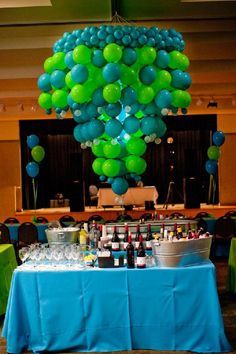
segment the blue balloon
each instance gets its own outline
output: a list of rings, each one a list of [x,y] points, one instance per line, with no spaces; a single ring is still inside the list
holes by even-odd
[[[205,164],[205,168],[208,173],[211,174],[216,174],[218,165],[216,160],[207,160]]]
[[[101,87],[94,91],[94,92],[92,96],[92,101],[96,106],[101,107],[106,104],[106,102],[103,96],[103,87]]]
[[[149,66],[144,66],[140,71],[139,75],[141,82],[148,85],[154,82],[154,81],[156,77],[156,72],[154,68],[155,67]]]
[[[192,80],[189,74],[185,72],[183,72],[183,76],[182,81],[183,79],[182,84],[182,88],[186,90],[188,88],[189,88],[192,82]]]
[[[134,116],[130,115],[132,116],[127,117],[124,122],[123,125],[124,130],[129,134],[133,134],[133,133],[137,132],[137,131],[140,127],[140,123],[139,119]]]
[[[106,63],[106,61],[103,55],[103,51],[99,49],[98,49],[93,52],[92,61],[93,65],[95,65],[97,67],[103,67]]]
[[[69,93],[67,97],[67,102],[69,106],[69,107],[73,108],[74,103],[75,103],[71,97],[71,96]]]
[[[184,80],[183,73],[184,75],[183,71],[182,71],[178,69],[174,70],[171,73],[172,78],[172,82],[171,83],[174,88],[177,88],[182,89],[183,87],[183,82]]]
[[[111,184],[114,182],[114,178],[110,177],[107,179],[107,181],[110,185]]]
[[[31,149],[37,145],[39,145],[39,137],[37,135],[33,134],[28,136],[27,137],[27,144],[30,149]]]
[[[59,70],[54,70],[51,75],[50,79],[51,85],[59,89],[64,87],[65,85],[65,78],[66,74],[63,71]]]
[[[213,138],[213,143],[217,146],[221,146],[225,141],[225,136],[223,132],[221,131],[216,131],[215,133],[214,131]]]
[[[157,95],[155,98],[155,102],[158,108],[162,109],[163,108],[169,108],[171,104],[172,98],[172,97],[171,93],[167,90],[161,90]]]
[[[157,53],[156,62],[155,60],[155,65],[156,65],[160,68],[164,68],[168,67],[170,60],[169,53],[164,50],[159,50]]]
[[[73,51],[70,51],[66,53],[65,57],[64,61],[65,59],[65,63],[69,69],[72,69],[76,64],[73,59]]]
[[[121,114],[122,106],[120,102],[116,102],[118,103],[108,104],[105,108],[105,112],[111,117],[115,117],[119,116],[120,112]]]
[[[87,109],[86,111],[87,106],[88,105],[84,104],[80,106],[80,108],[75,110],[74,113],[74,120],[79,123],[86,122],[90,120],[90,118],[87,113]]]
[[[147,117],[142,118],[141,125],[141,131],[144,133],[142,134],[149,135],[155,133],[157,129],[157,120],[156,118],[151,116],[147,116]]]
[[[103,175],[101,175],[100,177],[99,175],[99,180],[102,182],[106,181],[107,177]]]
[[[87,140],[92,140],[99,137],[100,136],[104,133],[104,123],[102,121],[98,120],[93,120],[90,122],[86,124],[88,124],[87,128],[88,126],[87,130],[90,137],[91,138]]]
[[[120,69],[120,68],[119,64],[113,63],[110,63],[106,64],[102,71],[102,73],[103,77],[106,82],[111,83],[116,81],[119,80],[121,74]]]
[[[82,124],[78,124],[74,129],[73,134],[74,137],[76,141],[77,141],[81,143],[86,141],[83,136],[82,131]]]
[[[45,73],[41,75],[40,76],[38,79],[38,86],[41,91],[47,92],[51,90],[52,89],[50,79],[50,75],[47,73]]]
[[[85,65],[78,64],[74,66],[71,71],[71,77],[74,82],[79,83],[84,83],[88,78],[89,72],[88,74],[88,70]]]
[[[158,115],[158,114],[160,115],[161,114],[160,110],[156,105],[154,102],[152,102],[146,105],[145,106],[143,109],[143,113],[146,115]]]
[[[98,111],[98,107],[93,103],[91,102],[87,104],[86,108],[86,112],[89,119],[98,117],[101,114]]]
[[[136,92],[133,88],[129,87],[126,87],[126,88],[122,90],[122,97],[121,99],[124,106],[131,105],[137,101],[137,96]]]
[[[126,193],[128,189],[129,186],[127,180],[121,177],[116,177],[113,182],[111,186],[114,193],[118,195],[122,195]]]
[[[105,131],[110,137],[115,138],[119,136],[123,129],[123,127],[120,121],[115,118],[113,118],[106,122],[105,127]]]
[[[34,178],[39,174],[39,165],[35,162],[29,162],[26,166],[26,171],[29,177]]]

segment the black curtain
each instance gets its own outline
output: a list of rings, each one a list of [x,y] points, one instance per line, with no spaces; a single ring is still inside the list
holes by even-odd
[[[52,119],[47,120],[21,121],[20,126],[22,169],[23,203],[23,209],[33,209],[33,203],[32,180],[27,174],[25,170],[26,164],[32,160],[26,141],[28,135],[35,134],[39,136],[40,143],[44,148],[46,153],[45,158],[40,165],[40,172],[36,180],[38,184],[38,196],[37,207],[49,207],[50,203],[50,199],[54,198],[56,193],[62,193],[65,198],[69,198],[71,194],[72,190],[73,181],[78,180],[82,185],[82,189],[84,192],[85,204],[88,205],[89,200],[88,189],[90,184],[94,184],[100,186],[99,178],[92,171],[92,163],[94,158],[90,149],[82,150],[79,143],[77,143],[73,137],[73,130],[76,123],[71,119],[60,120]],[[182,202],[177,191],[182,194],[183,186],[183,178],[188,177],[195,176],[200,184],[201,196],[201,202],[206,202],[209,183],[209,176],[205,170],[205,163],[207,159],[207,150],[210,145],[212,132],[216,131],[216,115],[210,115],[206,116],[188,116],[166,117],[165,120],[167,127],[167,131],[160,144],[148,144],[147,150],[144,157],[147,163],[147,169],[142,179],[145,185],[155,185],[159,193],[158,203],[164,203],[167,193],[169,182],[174,179],[176,192],[174,194],[175,202]],[[168,136],[173,138],[173,143],[168,145],[167,141]],[[218,193],[216,200],[218,200]]]

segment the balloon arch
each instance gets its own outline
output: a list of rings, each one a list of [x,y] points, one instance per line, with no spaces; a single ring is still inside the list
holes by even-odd
[[[71,33],[67,32],[55,43],[53,48],[54,54],[45,60],[44,65],[45,72],[38,78],[38,87],[42,91],[38,99],[39,105],[49,114],[54,110],[59,118],[63,118],[69,109],[77,125],[74,129],[74,138],[81,144],[81,148],[91,147],[92,151],[95,156],[92,166],[94,172],[99,175],[100,180],[109,182],[115,194],[122,195],[127,191],[129,178],[139,182],[147,166],[143,155],[146,151],[147,143],[154,142],[159,143],[160,139],[166,132],[165,116],[170,112],[176,115],[179,109],[185,114],[191,101],[191,96],[186,90],[191,84],[191,79],[186,70],[189,65],[189,59],[182,53],[185,43],[180,33],[173,29],[159,29],[155,27],[148,28],[143,26],[102,25],[98,27],[92,26],[75,30]]]

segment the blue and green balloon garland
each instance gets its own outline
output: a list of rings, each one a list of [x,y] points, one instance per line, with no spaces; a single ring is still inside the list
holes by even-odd
[[[70,110],[77,125],[74,129],[74,138],[80,143],[82,148],[91,147],[92,151],[95,156],[92,166],[93,170],[99,177],[101,181],[106,181],[111,184],[112,190],[119,195],[125,194],[129,186],[128,180],[132,178],[139,181],[147,166],[145,159],[142,157],[146,150],[148,142],[158,141],[166,132],[166,125],[163,118],[170,112],[176,115],[179,109],[185,114],[191,102],[191,96],[186,90],[191,86],[191,77],[186,71],[189,65],[189,58],[182,53],[184,49],[185,43],[180,33],[173,29],[159,29],[155,27],[148,28],[143,26],[102,25],[98,27],[91,26],[65,33],[53,46],[54,54],[45,60],[44,65],[45,72],[38,78],[38,87],[42,92],[38,99],[39,104],[49,115],[54,109],[58,117],[64,117],[67,111]]]

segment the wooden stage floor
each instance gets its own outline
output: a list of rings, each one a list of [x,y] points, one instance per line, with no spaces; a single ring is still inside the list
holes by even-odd
[[[78,221],[84,220],[88,220],[92,215],[98,215],[102,216],[106,220],[116,220],[117,217],[125,212],[133,217],[133,219],[139,219],[141,215],[147,212],[154,213],[154,210],[147,210],[143,207],[135,208],[132,210],[125,211],[124,208],[118,207],[111,208],[107,208],[85,207],[85,211],[70,212],[70,207],[62,208],[45,208],[36,210],[36,216],[42,216],[46,217],[49,221],[58,220],[61,216],[66,215],[70,215],[74,217]],[[158,216],[159,214],[164,216],[169,215],[175,212],[179,212],[190,218],[195,217],[197,213],[202,211],[210,213],[212,216],[217,218],[224,215],[227,212],[231,210],[236,210],[236,205],[219,205],[201,204],[201,208],[188,209],[184,208],[184,204],[177,204],[173,205],[169,205],[167,209],[162,206],[164,205],[156,205],[155,209]],[[34,214],[34,210],[24,210],[15,213],[15,217],[21,222],[27,221],[31,221]]]

